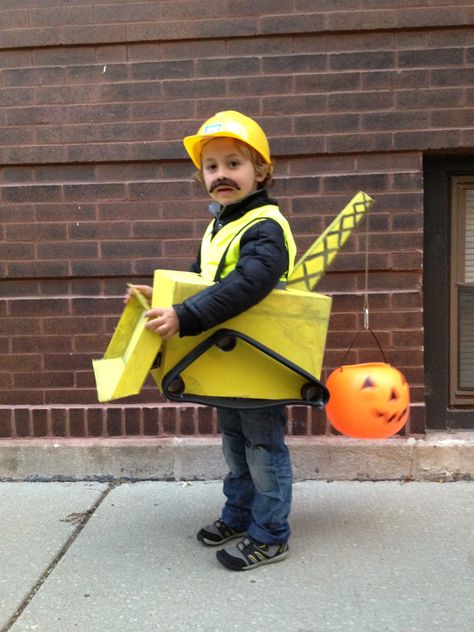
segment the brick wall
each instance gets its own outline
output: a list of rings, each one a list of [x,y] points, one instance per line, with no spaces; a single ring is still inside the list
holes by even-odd
[[[192,406],[179,408],[160,399],[150,380],[139,397],[103,407],[97,404],[90,359],[102,356],[122,308],[121,298],[126,281],[148,281],[154,268],[188,269],[207,221],[206,198],[190,178],[193,169],[180,140],[217,110],[236,108],[257,119],[269,135],[276,164],[275,194],[292,224],[300,252],[306,248],[357,190],[364,190],[376,199],[369,221],[371,326],[377,331],[388,358],[408,376],[414,405],[406,434],[424,431],[422,252],[423,234],[422,153],[470,151],[474,138],[474,27],[474,2],[397,0],[388,4],[382,0],[320,1],[300,0],[168,1],[0,0],[0,295],[0,436],[102,436],[215,433],[213,410]],[[339,364],[362,320],[365,231],[354,233],[320,287],[335,298],[325,360],[325,374]],[[323,413],[297,407],[290,411],[290,435],[330,433]],[[367,361],[377,353],[367,335],[348,360]]]

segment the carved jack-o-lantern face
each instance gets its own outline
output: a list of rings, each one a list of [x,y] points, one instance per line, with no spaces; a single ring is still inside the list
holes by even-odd
[[[386,438],[398,432],[408,420],[409,410],[409,387],[403,374],[391,365],[383,363],[369,363],[363,364],[342,366],[333,371],[325,384],[330,392],[330,399],[326,407],[327,416],[333,427],[342,433],[357,438]]]

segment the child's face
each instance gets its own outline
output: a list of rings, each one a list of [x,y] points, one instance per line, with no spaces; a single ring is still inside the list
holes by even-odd
[[[216,138],[206,143],[203,149],[201,157],[202,165],[202,172],[206,188],[213,199],[224,206],[237,202],[257,190],[259,183],[266,177],[257,175],[253,163],[241,150],[239,141],[232,138]]]

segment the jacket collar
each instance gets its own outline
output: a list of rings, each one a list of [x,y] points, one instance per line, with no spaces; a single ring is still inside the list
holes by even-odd
[[[277,205],[276,201],[268,197],[267,190],[263,188],[256,191],[235,203],[225,206],[220,205],[214,202],[209,205],[210,212],[219,220],[225,223],[229,221],[234,220],[242,216],[249,211],[267,204]]]

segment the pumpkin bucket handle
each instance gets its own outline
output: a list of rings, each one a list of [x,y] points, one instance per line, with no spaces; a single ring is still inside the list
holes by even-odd
[[[382,356],[384,363],[387,363],[386,357],[380,342],[372,328],[368,327],[359,330],[352,341],[343,358],[341,365],[344,365],[346,359],[353,347],[358,338],[363,331],[369,331],[372,335],[376,342],[379,350]]]

